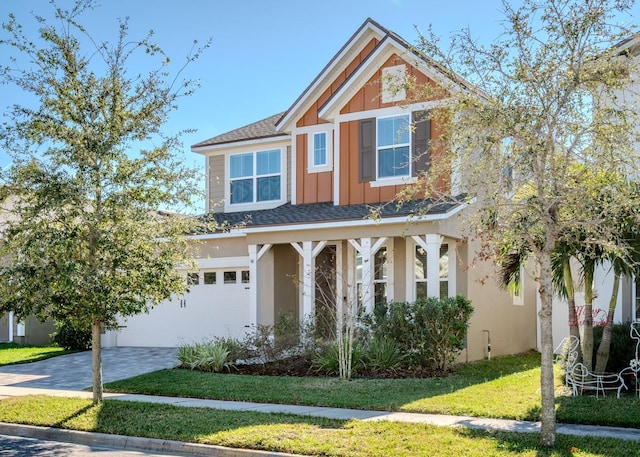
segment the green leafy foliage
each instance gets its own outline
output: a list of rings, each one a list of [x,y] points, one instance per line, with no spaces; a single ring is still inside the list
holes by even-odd
[[[339,342],[335,341],[330,341],[316,352],[313,358],[313,364],[316,370],[321,373],[335,375],[340,373],[340,353]],[[357,374],[357,372],[366,366],[365,347],[361,344],[356,342],[350,346],[351,368],[351,374]],[[349,358],[348,348],[344,346],[343,350]],[[342,344],[346,346],[348,344],[346,340],[342,340]]]
[[[91,349],[92,339],[91,330],[89,326],[80,327],[69,321],[56,322],[56,330],[52,335],[52,342],[63,348],[70,350],[77,350],[82,351]]]
[[[389,338],[375,338],[368,343],[366,348],[365,359],[366,366],[371,370],[375,372],[392,372],[401,368],[406,362],[408,358],[408,354],[403,352],[399,344]]]
[[[636,348],[635,341],[630,338],[630,322],[618,324],[613,324],[610,352],[606,372],[619,372],[623,369],[629,367],[630,360],[635,358],[635,352]],[[600,343],[604,327],[594,327],[594,346],[597,347]],[[594,365],[595,363],[595,355],[594,357]]]
[[[191,345],[180,345],[178,348],[178,353],[177,357],[181,367],[201,371],[218,373],[225,369],[229,370],[235,365],[229,359],[230,352],[225,344],[213,342],[205,342]]]
[[[6,121],[0,129],[0,145],[11,155],[12,167],[2,173],[3,186],[0,195],[6,217],[0,254],[6,261],[0,269],[0,312],[14,311],[18,318],[33,314],[58,321],[71,320],[81,328],[92,327],[94,358],[94,401],[101,400],[100,331],[117,327],[117,317],[138,314],[186,289],[185,281],[176,265],[193,266],[193,255],[185,236],[201,227],[194,219],[159,210],[188,211],[198,193],[197,174],[180,160],[180,133],[166,134],[161,129],[181,97],[192,93],[195,83],[167,70],[168,58],[151,38],[152,32],[140,39],[129,38],[127,19],[121,21],[114,42],[95,41],[79,20],[96,6],[94,0],[78,0],[69,11],[53,5],[51,22],[44,11],[34,15],[39,35],[28,35],[13,16],[1,25],[0,46],[7,56],[0,68],[0,82],[28,93],[33,105],[9,107]],[[129,66],[135,58],[136,64],[151,69],[148,73],[130,72]],[[185,66],[197,58],[202,48],[187,57]]]
[[[473,312],[473,308],[469,300],[461,295],[439,299],[432,297],[411,303],[393,303],[376,305],[371,321],[373,334],[376,339],[389,339],[401,347],[414,364],[427,365],[441,372],[445,371],[464,347],[464,341],[469,320]]]

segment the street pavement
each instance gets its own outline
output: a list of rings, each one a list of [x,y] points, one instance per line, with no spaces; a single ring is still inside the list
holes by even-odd
[[[121,447],[111,448],[103,446],[87,445],[64,442],[52,440],[31,438],[26,438],[19,436],[0,435],[0,456],[5,457],[48,457],[55,456],[78,457],[184,457],[191,454],[170,454],[140,451],[124,451]]]
[[[209,400],[142,395],[105,393],[104,399],[168,404],[184,407],[195,407],[225,410],[282,413],[347,420],[354,419],[366,421],[390,421],[427,424],[441,426],[458,426],[477,429],[530,433],[540,432],[540,422],[533,422],[458,416],[360,410],[307,406]],[[91,392],[81,390],[91,385],[91,352],[85,352],[52,358],[44,361],[27,364],[0,367],[0,398],[27,395],[46,395],[91,398]],[[243,455],[282,456],[287,454],[267,453],[262,451],[234,450],[217,446],[208,446],[132,437],[124,437],[0,423],[0,434],[60,440],[85,444],[92,444],[114,447],[120,445],[122,449],[195,455],[238,456]],[[174,366],[176,350],[171,348],[108,348],[103,351],[103,375],[105,382],[126,378],[147,372]],[[556,433],[578,436],[610,437],[627,440],[640,441],[640,429],[564,424],[558,424]]]

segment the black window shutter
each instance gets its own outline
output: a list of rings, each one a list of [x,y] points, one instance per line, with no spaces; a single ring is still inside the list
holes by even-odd
[[[428,171],[430,162],[430,133],[431,129],[430,125],[431,121],[427,117],[427,112],[423,111],[412,113],[412,119],[414,127],[412,134],[412,162],[413,167],[412,172],[412,176],[418,176],[420,173]]]
[[[370,118],[368,119],[359,120],[359,182],[368,182],[375,179],[376,147],[376,118]]]

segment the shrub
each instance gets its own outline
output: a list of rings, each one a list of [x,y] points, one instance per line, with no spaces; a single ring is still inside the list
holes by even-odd
[[[424,351],[425,355],[434,365],[435,369],[441,372],[446,371],[463,349],[469,320],[473,312],[470,301],[461,295],[438,299],[432,297],[427,299],[416,302],[415,317],[418,326],[425,329],[426,341]]]
[[[379,372],[390,371],[395,371],[403,366],[407,358],[407,354],[403,353],[399,345],[389,338],[375,338],[368,344],[365,356],[366,366],[373,371]]]
[[[92,343],[91,327],[83,328],[68,321],[60,321],[55,323],[56,331],[51,336],[53,343],[68,350],[76,350],[83,351],[91,349]]]
[[[340,366],[339,347],[337,341],[332,341],[316,352],[313,358],[313,366],[317,371],[325,374],[336,375],[340,373]],[[352,347],[351,373],[354,374],[365,367],[365,351],[363,345],[359,343],[354,343]]]
[[[610,354],[607,365],[606,372],[618,372],[629,366],[629,361],[635,357],[635,341],[630,336],[630,331],[631,325],[629,321],[628,323],[614,324],[612,334],[610,350]],[[602,339],[603,327],[594,327],[594,367],[595,363],[596,353]]]
[[[246,349],[245,360],[256,358],[264,364],[270,362],[293,356],[300,356],[312,353],[315,348],[315,340],[313,336],[315,330],[314,326],[308,323],[299,324],[296,320],[289,316],[281,316],[273,326],[265,325],[259,325],[246,333],[245,337],[241,344]]]
[[[393,303],[376,305],[373,315],[369,319],[373,334],[376,339],[387,338],[396,343],[405,354],[409,357],[412,364],[432,366],[437,371],[444,372],[455,359],[464,347],[464,341],[469,320],[473,311],[470,301],[460,296],[439,299],[432,297],[411,303]]]
[[[229,359],[229,352],[225,345],[211,341],[212,342],[197,343],[193,345],[179,345],[177,357],[181,367],[199,371],[212,372],[219,372],[224,369],[231,369],[234,365]]]

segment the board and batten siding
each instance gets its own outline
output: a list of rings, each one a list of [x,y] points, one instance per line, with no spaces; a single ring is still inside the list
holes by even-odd
[[[318,118],[318,111],[325,103],[335,91],[339,89],[344,81],[355,71],[362,62],[376,47],[378,40],[373,38],[363,49],[335,79],[331,84],[318,98],[314,103],[296,123],[297,128],[314,125],[325,122]]]

